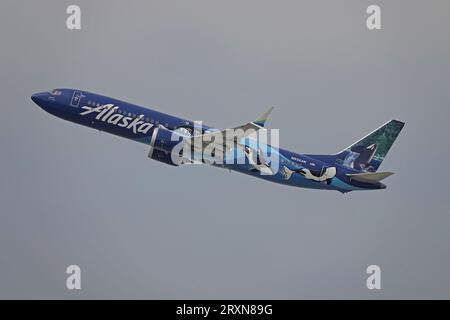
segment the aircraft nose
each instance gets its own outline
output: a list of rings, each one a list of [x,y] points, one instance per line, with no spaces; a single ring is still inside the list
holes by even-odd
[[[31,100],[37,104],[40,105],[41,105],[42,101],[48,97],[48,93],[46,92],[39,92],[41,93],[36,93],[31,96]]]

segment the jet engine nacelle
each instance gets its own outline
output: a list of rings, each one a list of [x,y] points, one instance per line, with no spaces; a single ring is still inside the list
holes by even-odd
[[[149,158],[172,165],[177,166],[181,163],[181,158],[183,142],[184,137],[176,132],[169,130],[163,127],[157,127],[153,130],[150,142],[150,150],[148,156]]]

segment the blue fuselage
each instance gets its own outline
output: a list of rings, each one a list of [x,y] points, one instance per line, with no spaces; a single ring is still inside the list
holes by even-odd
[[[84,91],[73,89],[57,89],[50,92],[43,92],[32,95],[32,100],[46,111],[60,118],[126,138],[149,145],[154,129],[160,126],[172,131],[181,129],[186,130],[192,135],[214,130],[213,128],[203,125],[199,132],[195,132],[196,128],[193,122],[112,98]],[[365,183],[353,180],[347,174],[356,173],[352,169],[338,165],[333,156],[321,155],[304,155],[278,148],[280,166],[286,169],[271,175],[262,175],[247,164],[225,164],[219,166],[237,171],[270,181],[297,187],[320,189],[335,190],[342,192],[347,192],[355,190],[384,189],[385,185],[381,183]],[[331,178],[324,181],[310,180],[304,171],[313,172],[317,177],[329,167],[335,167],[336,174]],[[288,177],[286,171],[292,172]],[[106,104],[110,108],[102,108]]]

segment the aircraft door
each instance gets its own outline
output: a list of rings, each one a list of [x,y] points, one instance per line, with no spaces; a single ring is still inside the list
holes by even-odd
[[[72,95],[70,103],[70,106],[77,108],[79,107],[81,99],[84,97],[85,97],[82,93],[81,91],[77,91],[75,90]]]

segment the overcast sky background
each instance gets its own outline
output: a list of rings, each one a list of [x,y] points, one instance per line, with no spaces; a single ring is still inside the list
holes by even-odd
[[[450,3],[446,1],[330,1],[30,1],[0,1],[1,83],[2,98],[0,124],[1,169],[0,200],[0,298],[212,298],[287,298],[450,298],[450,239],[449,160]],[[290,150],[308,153],[335,153],[390,119],[405,120],[406,125],[380,169],[397,173],[386,180],[387,190],[345,194],[287,187],[216,168],[198,166],[172,167],[147,159],[147,146],[61,120],[43,111],[30,100],[30,94],[58,87],[72,87],[100,93],[221,128],[239,125],[260,115],[270,104],[276,107],[267,125],[280,129],[280,144]],[[369,31],[366,27],[366,7],[374,2],[382,7],[382,31]],[[82,267],[82,291],[67,291],[65,268],[72,263]],[[82,9],[82,31],[66,30],[66,7],[75,2]],[[366,268],[373,263],[382,268],[382,291],[366,289]]]

